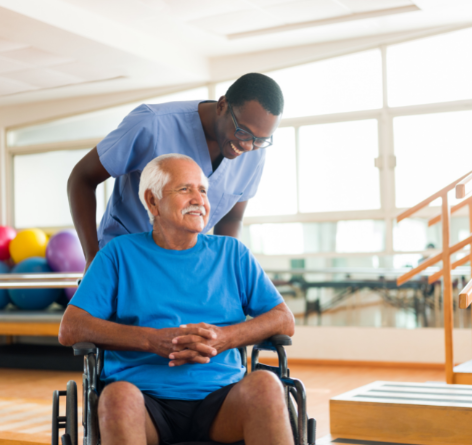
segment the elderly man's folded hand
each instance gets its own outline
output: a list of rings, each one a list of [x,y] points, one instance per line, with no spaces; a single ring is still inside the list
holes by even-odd
[[[177,338],[190,336],[208,339],[208,340],[213,338],[215,334],[211,330],[206,329],[199,325],[193,325],[193,327],[163,328],[163,329],[146,328],[147,333],[146,335],[149,346],[148,351],[169,359],[170,354],[174,351],[173,339]],[[204,344],[192,353],[194,354],[187,354],[184,362],[177,364],[192,363],[208,363],[209,361],[208,357],[212,356],[213,348]],[[176,366],[171,362],[170,366]]]
[[[226,337],[224,329],[216,326],[205,323],[193,324],[184,325],[179,329],[189,330],[182,335],[177,336],[172,340],[173,348],[173,352],[168,356],[171,360],[168,366],[178,366],[188,363],[209,363],[210,358],[227,349],[228,349],[228,340]]]

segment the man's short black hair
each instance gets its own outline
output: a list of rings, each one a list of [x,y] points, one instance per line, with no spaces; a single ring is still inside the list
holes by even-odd
[[[249,73],[242,76],[238,79],[230,86],[225,95],[227,101],[231,106],[236,107],[243,105],[245,102],[255,100],[259,102],[265,110],[276,116],[280,115],[283,111],[284,104],[284,100],[282,91],[278,84],[271,78],[265,75],[258,73]]]

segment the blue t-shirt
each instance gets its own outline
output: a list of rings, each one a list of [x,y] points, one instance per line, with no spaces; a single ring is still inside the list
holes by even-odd
[[[222,327],[244,322],[247,315],[255,317],[268,311],[284,301],[259,264],[245,246],[235,238],[200,234],[196,245],[191,249],[180,251],[163,249],[154,242],[151,232],[117,237],[98,253],[70,303],[86,311],[95,317],[127,325],[157,328],[174,328],[184,324],[204,322]],[[106,384],[117,381],[129,381],[141,390],[159,398],[187,400],[202,399],[215,390],[240,380],[245,372],[238,349],[231,349],[211,358],[208,364],[188,364],[176,367],[168,367],[169,359],[150,353],[123,351],[106,351],[104,367],[101,378]]]
[[[124,234],[144,232],[152,229],[147,213],[139,199],[138,192],[141,173],[148,162],[160,155],[171,153],[185,154],[195,160],[209,179],[208,197],[211,207],[211,214],[203,233],[207,232],[227,214],[237,202],[247,201],[255,195],[261,178],[265,157],[265,149],[260,149],[246,153],[232,160],[225,158],[214,172],[198,110],[198,104],[203,101],[186,101],[160,104],[143,104],[127,115],[119,126],[97,145],[98,154],[102,164],[111,176],[116,178],[114,189],[99,227],[98,236],[100,249],[115,237]]]

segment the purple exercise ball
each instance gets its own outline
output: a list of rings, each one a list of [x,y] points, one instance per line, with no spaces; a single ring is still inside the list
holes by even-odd
[[[79,239],[75,231],[70,230],[66,230],[57,233],[49,240],[46,251],[46,258],[49,265],[54,272],[83,272],[86,262]]]
[[[69,302],[71,300],[75,293],[77,289],[75,288],[65,288],[65,294]]]

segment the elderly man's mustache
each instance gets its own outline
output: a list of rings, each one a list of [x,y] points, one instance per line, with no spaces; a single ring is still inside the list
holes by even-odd
[[[182,210],[182,214],[185,215],[186,213],[198,211],[204,216],[206,215],[206,210],[204,206],[192,205]]]

